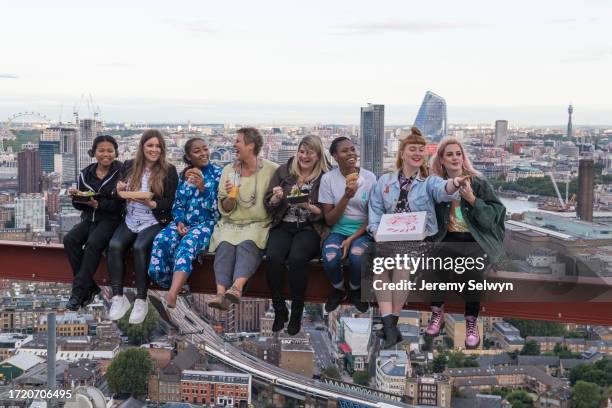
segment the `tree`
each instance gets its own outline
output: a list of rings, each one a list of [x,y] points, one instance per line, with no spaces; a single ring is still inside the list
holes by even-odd
[[[333,365],[330,365],[323,370],[322,375],[323,376],[334,379],[339,379],[341,378],[337,368]]]
[[[448,358],[447,367],[450,368],[476,367],[480,366],[473,356],[466,357],[462,352],[451,352],[447,354]]]
[[[433,337],[431,336],[424,336],[424,344],[422,348],[423,351],[431,351],[432,349],[433,341]]]
[[[581,364],[572,369],[569,377],[571,385],[575,385],[579,381],[591,382],[600,386],[601,387],[607,387],[612,385],[612,359],[608,358],[605,358],[592,364]]]
[[[517,391],[514,391],[507,395],[507,400],[512,404],[512,408],[533,408],[533,401],[527,392],[520,390]]]
[[[564,336],[566,332],[566,329],[562,323],[543,321],[539,321],[516,319],[506,319],[504,320],[511,324],[519,330],[522,337],[533,336]]]
[[[580,353],[574,353],[570,351],[567,347],[567,346],[556,343],[553,350],[553,355],[557,356],[560,358],[578,358],[580,357]]]
[[[601,387],[596,384],[590,382],[582,381],[578,381],[573,389],[572,398],[573,403],[575,408],[598,408],[602,402],[603,396]]]
[[[540,347],[538,343],[534,341],[531,340],[526,342],[520,353],[521,355],[532,356],[536,356],[540,355]]]
[[[355,384],[367,386],[369,385],[370,377],[368,372],[366,371],[355,371],[352,377]]]
[[[118,394],[127,393],[136,398],[146,395],[148,378],[153,367],[150,355],[145,349],[137,348],[129,348],[116,355],[109,366],[106,374],[106,378],[110,388],[113,392]]]
[[[152,338],[152,335],[159,325],[159,321],[157,313],[154,309],[150,307],[143,323],[135,325],[133,324],[129,324],[129,317],[131,309],[124,316],[124,317],[117,322],[119,328],[124,335],[128,337],[128,341],[132,344],[139,345],[150,342]]]
[[[323,308],[321,304],[306,303],[305,306],[306,313],[310,316],[310,319],[314,321],[321,320],[323,315]]]
[[[446,359],[446,355],[442,354],[440,354],[433,358],[432,365],[433,365],[432,369],[434,373],[440,373],[444,371],[446,367],[447,360]]]

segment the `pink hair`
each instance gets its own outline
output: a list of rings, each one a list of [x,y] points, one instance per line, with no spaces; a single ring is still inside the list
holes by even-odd
[[[448,178],[448,175],[442,164],[442,157],[447,146],[454,144],[458,145],[462,153],[463,161],[463,170],[464,174],[472,176],[479,176],[482,174],[474,169],[462,143],[457,138],[451,137],[446,137],[439,143],[436,154],[430,159],[430,169],[434,174],[444,178]]]

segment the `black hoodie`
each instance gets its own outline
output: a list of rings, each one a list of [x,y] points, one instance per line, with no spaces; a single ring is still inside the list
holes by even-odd
[[[113,161],[107,174],[101,181],[96,174],[97,163],[93,163],[82,170],[77,179],[77,189],[80,191],[90,191],[101,194],[95,198],[98,202],[98,208],[94,209],[95,208],[73,200],[73,206],[78,210],[82,211],[81,216],[82,220],[86,220],[94,222],[109,219],[120,221],[122,217],[122,201],[117,197],[112,194],[118,181],[120,180],[122,164],[120,161]]]

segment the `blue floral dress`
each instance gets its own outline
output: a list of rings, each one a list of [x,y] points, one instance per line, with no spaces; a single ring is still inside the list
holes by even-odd
[[[201,169],[204,180],[204,191],[200,192],[196,186],[189,183],[181,176],[172,211],[173,221],[158,234],[154,240],[148,274],[161,288],[170,288],[174,271],[181,271],[190,276],[192,271],[192,263],[198,253],[208,247],[214,227],[219,217],[217,197],[217,192],[222,168],[212,163]],[[177,226],[180,221],[188,228],[188,232],[185,236],[181,237],[178,232]]]

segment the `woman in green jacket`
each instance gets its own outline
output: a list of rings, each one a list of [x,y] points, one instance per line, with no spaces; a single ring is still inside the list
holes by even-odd
[[[504,224],[506,211],[490,184],[473,168],[462,144],[458,139],[449,137],[441,141],[436,154],[431,161],[431,169],[433,173],[446,179],[461,176],[469,176],[471,182],[459,190],[462,200],[436,204],[436,216],[439,228],[436,240],[456,245],[445,245],[444,256],[464,257],[467,255],[473,257],[484,257],[489,265],[498,261],[503,252]],[[476,348],[481,343],[477,322],[480,304],[476,299],[471,299],[466,302],[465,314],[466,326],[465,347]],[[432,315],[426,331],[428,335],[437,336],[444,321],[443,302],[431,302]]]

